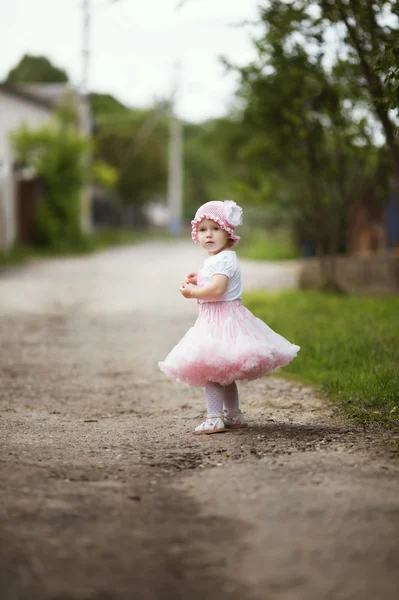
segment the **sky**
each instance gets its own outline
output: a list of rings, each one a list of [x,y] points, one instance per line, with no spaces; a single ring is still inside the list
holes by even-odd
[[[149,106],[159,99],[170,95],[177,74],[176,112],[183,119],[196,122],[226,114],[232,103],[237,83],[237,74],[226,72],[219,59],[222,54],[235,64],[245,65],[255,58],[255,52],[251,39],[252,26],[244,26],[242,22],[255,20],[260,0],[188,0],[177,10],[180,0],[89,0],[91,7],[90,55],[88,89],[95,92],[109,93],[128,105],[136,107]],[[67,71],[73,84],[79,85],[82,80],[82,41],[83,21],[82,0],[0,0],[0,80],[4,79],[8,72],[25,53],[46,55],[53,63]]]

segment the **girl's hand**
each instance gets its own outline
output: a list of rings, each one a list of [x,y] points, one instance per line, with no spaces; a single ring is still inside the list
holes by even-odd
[[[179,290],[182,295],[186,298],[192,298],[190,286],[189,288],[185,282],[180,286]]]
[[[190,284],[197,285],[197,281],[198,273],[196,272],[190,272],[187,276],[185,282],[186,284]]]

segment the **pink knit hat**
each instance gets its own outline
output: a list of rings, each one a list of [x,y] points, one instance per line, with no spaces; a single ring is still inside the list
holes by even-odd
[[[198,236],[198,223],[204,219],[208,219],[215,222],[224,230],[229,233],[230,238],[233,240],[233,246],[237,245],[241,237],[235,235],[235,227],[242,224],[242,208],[237,205],[233,200],[225,200],[223,201],[210,201],[201,206],[197,211],[194,218],[191,222],[192,226],[192,238],[195,243],[199,243]]]

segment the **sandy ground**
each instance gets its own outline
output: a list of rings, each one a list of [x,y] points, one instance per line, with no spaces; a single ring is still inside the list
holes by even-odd
[[[240,386],[242,405],[252,428],[220,435],[194,437],[192,431],[204,413],[203,390],[175,383],[160,372],[157,365],[195,320],[198,305],[179,296],[178,286],[185,273],[202,265],[202,251],[189,243],[152,242],[81,258],[40,262],[0,275],[0,600],[131,600],[175,599],[388,600],[399,597],[399,458],[392,434],[376,430],[366,431],[338,419],[324,399],[311,388],[271,376]],[[242,262],[245,287],[275,289],[295,287],[298,267],[295,262],[282,265]]]

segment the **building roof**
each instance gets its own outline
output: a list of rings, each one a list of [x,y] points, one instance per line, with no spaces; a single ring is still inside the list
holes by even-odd
[[[22,91],[51,103],[55,106],[63,101],[67,92],[77,97],[78,93],[75,87],[69,83],[27,83],[25,84],[18,84],[17,88]]]
[[[46,97],[33,92],[32,90],[25,89],[25,86],[18,86],[6,83],[0,83],[0,94],[5,94],[9,96],[13,96],[20,99],[45,109],[53,110],[56,104],[56,102],[50,98],[46,98]]]

